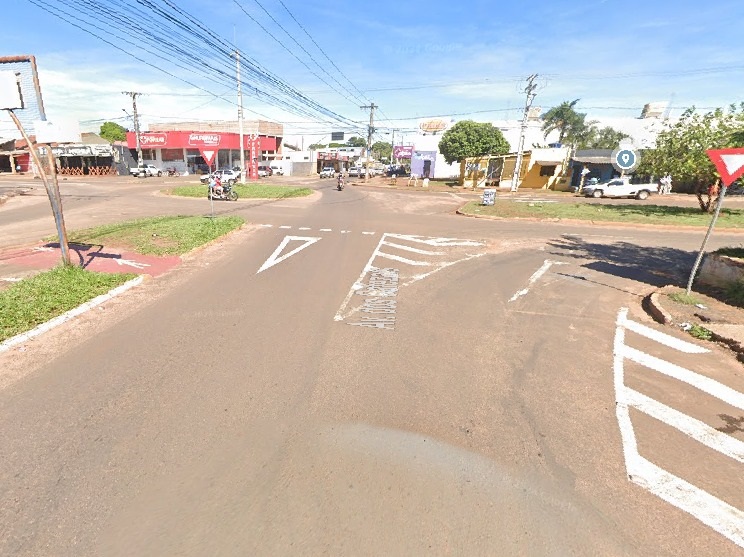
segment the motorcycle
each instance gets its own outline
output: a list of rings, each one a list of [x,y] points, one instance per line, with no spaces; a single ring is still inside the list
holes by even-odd
[[[208,186],[208,199],[234,201],[238,199],[238,193],[232,190],[232,185],[228,183],[220,186],[221,191],[215,191],[217,187]]]
[[[174,166],[166,169],[167,171],[167,175],[171,177],[174,176],[178,176],[179,174]]]
[[[345,185],[343,176],[339,176],[338,179],[337,183],[337,187],[338,191],[342,191],[343,190]]]

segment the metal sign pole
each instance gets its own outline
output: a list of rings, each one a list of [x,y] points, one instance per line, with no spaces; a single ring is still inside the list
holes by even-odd
[[[712,219],[692,270],[687,284],[686,293],[689,296],[691,292],[693,282],[704,254],[707,243],[711,235],[721,210],[727,187],[722,185],[723,189],[720,192],[716,208]]]
[[[33,160],[39,171],[50,201],[58,234],[63,263],[67,266],[71,265],[67,235],[63,216],[58,184],[56,180],[56,172],[54,183],[50,184],[48,177],[41,162],[36,146],[32,143],[23,126],[18,118],[12,109],[6,109],[28,146]],[[51,151],[51,147],[47,145],[45,148],[51,161],[54,166],[54,161]]]

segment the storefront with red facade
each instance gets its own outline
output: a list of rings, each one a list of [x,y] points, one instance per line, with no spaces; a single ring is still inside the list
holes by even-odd
[[[180,173],[204,173],[217,169],[240,167],[240,134],[223,131],[149,131],[140,133],[140,143],[145,163],[155,165],[164,169],[173,168]],[[243,146],[247,175],[251,178],[257,178],[257,170],[260,163],[281,153],[281,137],[245,133],[243,137]],[[137,146],[135,132],[127,132],[127,144],[130,149],[135,150]],[[135,151],[132,156],[137,157]]]

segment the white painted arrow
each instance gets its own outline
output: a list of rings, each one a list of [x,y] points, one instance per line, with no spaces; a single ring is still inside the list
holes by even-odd
[[[120,267],[125,265],[133,267],[139,269],[143,269],[151,265],[144,263],[130,260],[122,259],[114,259]]]
[[[256,273],[257,274],[287,259],[320,240],[322,238],[315,237],[286,236],[275,250]],[[279,256],[290,241],[300,241],[304,243],[283,255]]]
[[[738,170],[744,167],[744,154],[722,154],[721,158],[727,170],[730,175],[734,175]]]

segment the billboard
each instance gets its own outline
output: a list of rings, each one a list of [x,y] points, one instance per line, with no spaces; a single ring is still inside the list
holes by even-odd
[[[408,159],[412,158],[414,147],[412,146],[405,146],[399,145],[401,146],[394,146],[393,151],[394,157],[400,159]]]
[[[432,118],[419,121],[419,128],[422,132],[435,134],[446,130],[449,125],[449,120],[441,118]]]
[[[332,132],[331,135],[331,141],[343,141],[344,139],[344,132]]]
[[[9,106],[0,106],[0,110],[5,108],[12,109],[27,132],[32,133],[35,120],[46,120],[39,82],[35,56],[7,56],[0,58],[0,72],[2,72],[2,78],[0,78],[1,95],[0,104]],[[22,104],[19,107],[19,100]]]

